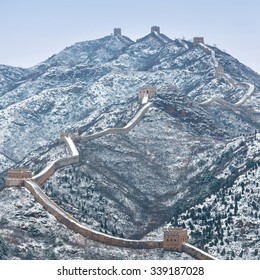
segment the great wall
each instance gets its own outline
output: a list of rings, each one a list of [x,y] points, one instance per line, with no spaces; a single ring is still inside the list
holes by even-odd
[[[79,161],[79,153],[75,145],[73,140],[81,142],[84,142],[93,140],[109,134],[118,134],[127,133],[136,126],[143,116],[149,109],[152,105],[152,103],[148,102],[136,113],[132,120],[129,121],[127,125],[121,128],[112,128],[106,129],[101,132],[86,136],[74,136],[61,133],[60,140],[65,143],[69,153],[68,157],[58,159],[50,163],[39,173],[33,176],[32,176],[30,171],[16,170],[10,170],[8,174],[7,183],[7,187],[18,186],[24,186],[33,196],[37,202],[41,204],[44,208],[60,222],[68,228],[83,236],[107,245],[137,249],[156,249],[161,248],[165,250],[172,250],[186,253],[197,259],[210,260],[215,260],[216,258],[197,248],[187,243],[188,240],[187,231],[182,229],[169,227],[164,233],[164,240],[134,240],[116,237],[96,231],[83,225],[77,220],[65,211],[46,195],[40,187],[40,185],[47,181],[54,173],[58,169],[73,164],[77,164]]]
[[[134,240],[116,237],[96,231],[83,225],[76,219],[70,215],[60,207],[44,193],[40,186],[50,178],[54,174],[57,169],[70,165],[79,163],[79,151],[73,142],[87,142],[104,136],[110,134],[118,134],[127,133],[135,127],[140,121],[144,115],[153,105],[148,99],[152,97],[156,92],[155,88],[148,86],[146,90],[143,86],[139,92],[139,96],[142,100],[142,106],[128,123],[127,125],[121,128],[108,128],[100,132],[88,136],[72,135],[65,133],[61,133],[59,140],[65,144],[69,153],[68,157],[58,159],[50,163],[40,172],[32,176],[31,170],[9,170],[6,182],[6,187],[14,187],[21,186],[25,187],[42,206],[61,223],[68,228],[85,237],[107,245],[130,248],[137,249],[156,249],[161,248],[165,250],[170,250],[184,252],[197,259],[204,260],[216,260],[216,258],[188,243],[188,239],[187,230],[179,228],[168,227],[164,232],[164,238],[160,240]],[[211,59],[216,71],[216,75],[224,76],[225,75],[221,68],[218,74],[218,63],[215,56],[215,52],[208,47],[204,45],[204,37],[194,37],[194,45],[199,45],[206,53],[211,55]],[[234,104],[231,104],[223,99],[213,98],[200,104],[207,105],[213,102],[217,102],[223,105],[227,106],[231,105],[240,106],[249,98],[254,90],[254,86],[248,83],[249,89],[247,93],[241,100]],[[116,29],[115,34],[121,36],[121,29]],[[153,32],[160,34],[158,28],[153,27]],[[187,45],[182,44],[187,49]]]
[[[229,83],[230,83],[233,88],[235,88],[240,85],[246,85],[248,88],[247,92],[240,100],[233,104],[225,100],[221,97],[213,97],[201,103],[200,104],[200,105],[205,106],[209,105],[213,103],[218,103],[224,106],[229,107],[236,106],[234,107],[239,107],[243,105],[251,96],[253,93],[255,89],[254,85],[247,82],[237,82],[232,79],[232,77],[224,72],[224,67],[218,63],[217,59],[216,58],[215,51],[209,47],[205,45],[203,37],[195,37],[194,40],[194,45],[198,45],[205,53],[211,55],[211,62],[215,70],[215,76],[218,78],[223,78]]]

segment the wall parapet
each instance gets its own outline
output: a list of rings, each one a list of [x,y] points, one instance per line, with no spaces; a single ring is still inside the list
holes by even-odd
[[[66,212],[47,196],[36,183],[30,180],[26,180],[24,184],[25,188],[29,190],[36,200],[39,203],[52,215],[60,222],[68,228],[83,236],[102,243],[109,245],[121,247],[125,247],[137,249],[151,249],[162,248],[163,242],[162,240],[134,240],[116,237],[93,230],[84,226],[77,220]]]
[[[62,139],[65,143],[67,148],[68,148],[69,153],[71,157],[79,157],[79,153],[75,145],[70,136],[66,136],[63,138]]]
[[[52,215],[61,223],[68,228],[81,235],[90,239],[107,245],[121,247],[136,249],[165,249],[165,240],[136,240],[116,237],[88,228],[80,223],[79,221],[65,211],[60,207],[44,193],[37,183],[30,180],[26,180],[24,186],[34,196],[35,200],[39,203]],[[188,243],[182,242],[182,248],[171,249],[174,251],[184,252],[197,259],[202,260],[216,260],[218,259],[194,246]],[[179,233],[175,236],[185,237],[185,240],[187,240],[187,234],[186,230],[182,229],[173,229]],[[171,230],[169,228],[166,232]]]
[[[217,260],[217,258],[196,247],[188,243],[183,243],[182,246],[182,251],[185,252],[196,259],[201,260]]]

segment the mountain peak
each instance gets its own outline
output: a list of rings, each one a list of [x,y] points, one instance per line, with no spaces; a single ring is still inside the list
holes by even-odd
[[[80,42],[66,48],[59,53],[49,58],[46,62],[51,65],[62,65],[71,67],[80,64],[84,63],[91,66],[96,65],[100,65],[101,63],[105,63],[121,53],[122,50],[132,44],[134,42],[126,36],[118,35],[109,35],[111,36],[106,36],[100,39],[93,40]]]
[[[156,30],[152,30],[149,34],[137,40],[137,42],[144,42],[152,44],[152,43],[158,45],[163,46],[170,42],[174,41],[165,35],[161,33]]]

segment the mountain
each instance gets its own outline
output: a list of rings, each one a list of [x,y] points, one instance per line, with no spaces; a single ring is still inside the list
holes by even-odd
[[[80,153],[80,165],[66,167],[57,171],[43,186],[44,191],[63,208],[86,225],[103,232],[129,238],[145,238],[164,223],[183,224],[189,229],[193,243],[223,258],[259,258],[258,254],[250,254],[256,243],[247,243],[248,251],[243,253],[221,254],[223,247],[238,241],[230,237],[231,229],[223,226],[219,235],[209,234],[207,241],[201,238],[204,229],[212,233],[215,223],[208,218],[208,223],[194,226],[190,218],[194,210],[199,211],[206,205],[215,203],[213,197],[228,194],[234,200],[236,188],[252,168],[258,170],[259,162],[259,101],[260,76],[228,54],[214,47],[178,39],[173,40],[158,32],[153,32],[135,42],[125,36],[119,35],[79,43],[67,48],[43,62],[29,69],[16,68],[2,65],[0,69],[1,88],[0,111],[0,161],[0,177],[5,178],[7,170],[12,167],[29,167],[35,173],[45,167],[48,162],[65,155],[65,148],[58,142],[60,132],[65,131],[83,136],[95,133],[109,127],[123,127],[136,113],[142,104],[137,95],[139,88],[147,83],[157,87],[159,93],[151,99],[153,106],[132,131],[123,135],[109,135],[84,143],[76,143]],[[97,245],[101,250],[97,257],[106,258],[117,257],[117,249],[102,246],[90,241],[92,250],[87,255],[83,248],[83,240],[60,225],[36,203],[25,190],[4,189],[0,199],[3,210],[0,220],[1,226],[2,244],[9,244],[11,249],[3,255],[7,258],[24,258],[29,256],[36,258],[72,258],[73,243],[76,249],[75,258],[95,258]],[[140,258],[170,258],[166,254],[141,251]],[[135,252],[125,252],[117,258],[135,258]],[[252,195],[244,191],[245,203],[252,201]],[[40,244],[43,252],[37,254],[34,239]],[[57,247],[51,256],[46,252],[54,243]],[[260,180],[256,175],[248,184],[254,184]],[[239,221],[239,211],[231,214]],[[251,214],[247,214],[244,223],[248,222]],[[216,213],[224,206],[220,204],[216,209]],[[258,230],[257,222],[253,230]],[[22,249],[28,244],[30,249]]]

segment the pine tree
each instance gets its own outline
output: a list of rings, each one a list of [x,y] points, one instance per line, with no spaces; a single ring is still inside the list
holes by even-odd
[[[235,205],[234,212],[234,216],[238,215],[237,214],[238,209],[237,200],[235,200]]]

